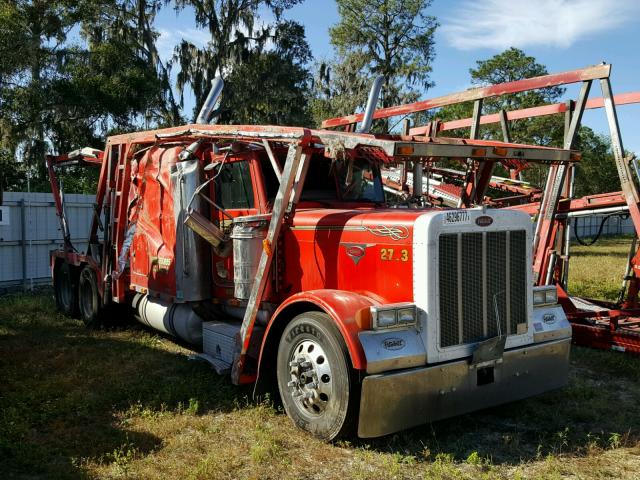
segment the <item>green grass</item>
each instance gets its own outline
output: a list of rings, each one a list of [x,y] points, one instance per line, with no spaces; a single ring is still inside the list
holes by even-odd
[[[530,399],[371,440],[356,440],[325,444],[296,429],[283,413],[268,402],[251,400],[251,389],[234,387],[227,378],[217,377],[207,364],[187,359],[190,351],[132,322],[111,330],[89,331],[79,322],[58,315],[48,295],[0,297],[0,478],[95,478],[276,479],[481,478],[638,478],[640,455],[640,359],[613,352],[572,348],[570,384],[567,388]],[[614,253],[617,243],[606,241],[604,246],[576,252],[571,274],[577,285],[588,280],[587,275],[595,271],[590,264],[601,248]],[[605,253],[601,260],[612,267],[615,262]]]
[[[577,244],[572,245],[570,250],[571,256],[569,272],[569,293],[588,298],[594,298],[613,301],[617,299],[625,272],[629,250],[632,241],[630,237],[616,237],[614,238],[603,238],[594,246],[587,247]]]

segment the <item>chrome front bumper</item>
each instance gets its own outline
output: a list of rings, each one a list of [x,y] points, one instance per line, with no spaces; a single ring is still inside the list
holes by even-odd
[[[568,380],[570,337],[545,343],[505,351],[501,362],[491,366],[478,369],[470,365],[467,359],[439,365],[367,376],[362,383],[358,436],[362,438],[377,437],[422,424],[509,402],[525,398],[564,386]]]

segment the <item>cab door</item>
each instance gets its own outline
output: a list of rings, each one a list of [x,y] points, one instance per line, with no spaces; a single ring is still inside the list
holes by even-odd
[[[255,186],[259,184],[256,178],[256,167],[254,158],[240,158],[223,163],[216,175],[211,190],[211,195],[217,205],[221,207],[224,211],[216,209],[212,212],[213,219],[227,234],[231,234],[232,219],[241,216],[254,215],[259,213],[259,200]],[[214,298],[233,298],[233,254],[231,249],[226,256],[221,256],[213,252],[212,257],[212,267],[214,286]]]

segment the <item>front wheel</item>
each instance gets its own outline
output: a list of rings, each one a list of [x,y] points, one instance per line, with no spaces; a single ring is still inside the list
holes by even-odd
[[[347,348],[337,327],[327,314],[318,312],[308,312],[298,316],[287,325],[280,340],[277,358],[277,376],[279,392],[286,412],[299,427],[326,441],[352,434],[357,419],[358,399],[357,383],[351,367]]]

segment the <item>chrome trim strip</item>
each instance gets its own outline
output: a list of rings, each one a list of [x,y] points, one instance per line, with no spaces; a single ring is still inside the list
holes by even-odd
[[[407,239],[410,235],[409,229],[403,225],[377,225],[373,227],[369,226],[351,226],[331,225],[311,226],[301,225],[299,226],[291,226],[290,230],[311,231],[365,231],[375,236],[382,237],[387,237],[395,241]]]
[[[357,231],[366,231],[363,226],[346,226],[334,225],[312,226],[302,225],[300,226],[291,226],[289,230],[313,231],[320,230],[320,231],[324,230]]]
[[[507,231],[505,237],[505,305],[506,317],[505,322],[506,326],[507,336],[511,334],[511,299],[510,292],[511,278],[510,257],[511,253],[510,244],[510,235],[511,231]]]
[[[458,319],[458,344],[462,344],[464,337],[464,320],[463,297],[463,289],[462,280],[463,276],[462,267],[462,233],[457,233],[457,260],[456,264],[457,270],[457,287]]]
[[[483,333],[484,337],[488,337],[488,333],[487,290],[487,233],[483,231],[482,236],[482,297],[483,303],[482,307],[483,311]]]

